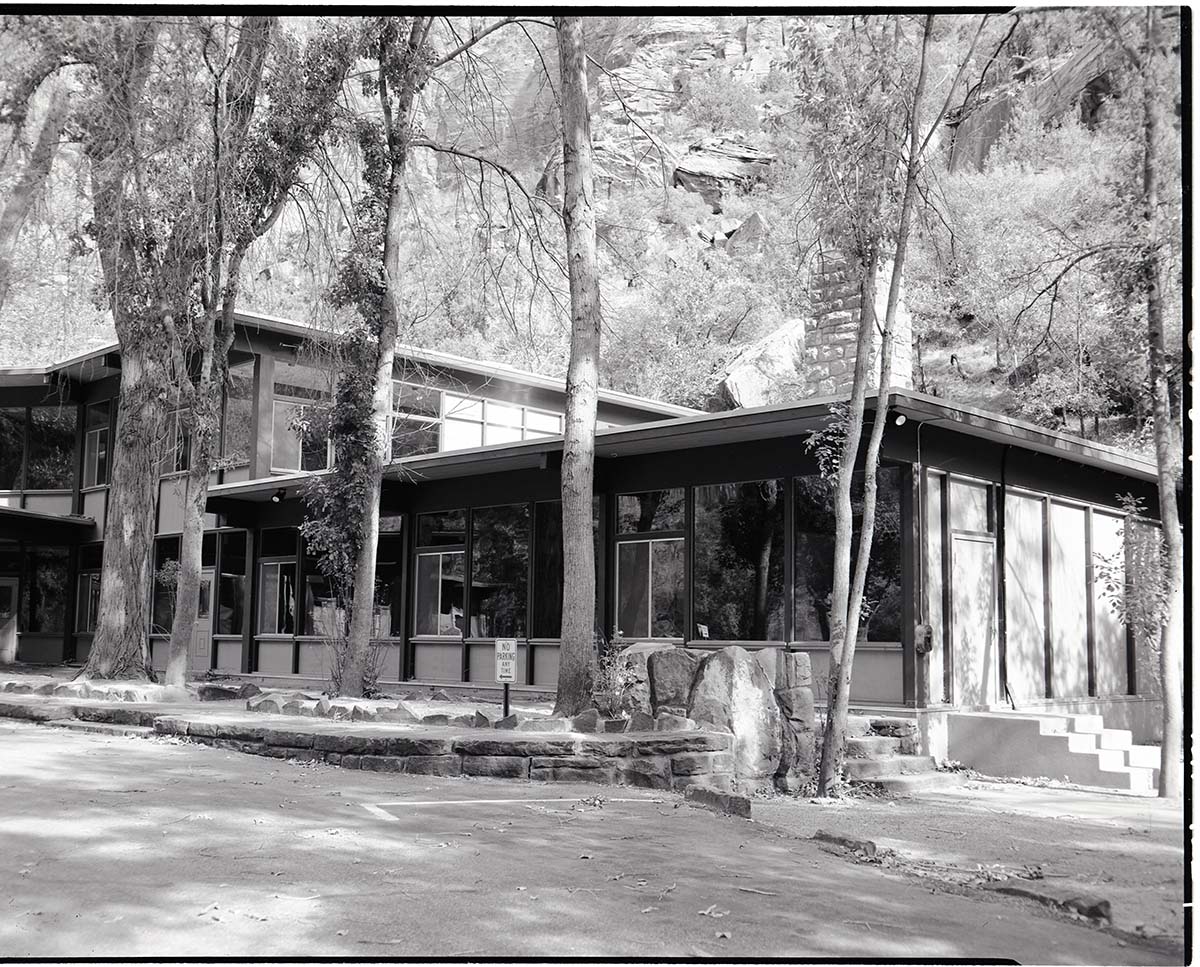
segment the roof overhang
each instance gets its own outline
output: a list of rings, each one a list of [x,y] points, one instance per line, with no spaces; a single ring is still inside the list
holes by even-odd
[[[891,393],[891,407],[893,411],[917,422],[941,425],[967,435],[996,443],[1011,445],[1147,481],[1156,482],[1158,478],[1157,465],[1121,449],[1042,427],[1029,422],[924,394],[905,391]]]
[[[847,394],[801,402],[717,412],[596,431],[595,455],[599,461],[641,455],[806,435],[828,424],[832,404],[847,402]],[[1000,444],[1007,444],[1146,481],[1157,481],[1156,465],[1128,452],[936,397],[897,390],[889,395],[889,411],[919,423],[940,426],[954,432]],[[520,470],[544,469],[563,448],[562,436],[403,458],[385,468],[385,482],[392,487]],[[262,502],[282,492],[281,500],[299,496],[302,483],[311,475],[302,473],[210,487],[209,510],[220,510],[224,500]],[[874,394],[866,399],[867,412],[875,413],[879,402]]]
[[[0,505],[0,536],[12,539],[29,540],[44,544],[74,544],[86,539],[96,526],[94,518],[78,515],[58,515]]]

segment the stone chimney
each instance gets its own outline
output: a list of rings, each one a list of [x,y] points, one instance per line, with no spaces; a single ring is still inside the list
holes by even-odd
[[[853,382],[861,301],[856,266],[839,252],[821,252],[811,283],[813,314],[805,339],[804,396],[809,397],[826,396],[849,391]],[[891,384],[892,388],[912,388],[912,337],[911,318],[901,296],[894,327]],[[881,263],[877,278],[875,306],[876,319],[881,327],[886,310],[892,263],[888,260]],[[878,386],[881,334],[877,326],[872,345],[873,364],[870,387]]]

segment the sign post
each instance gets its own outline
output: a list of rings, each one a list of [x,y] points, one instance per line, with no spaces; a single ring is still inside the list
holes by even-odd
[[[517,639],[496,639],[495,643],[496,681],[503,684],[504,689],[503,706],[503,717],[509,717],[509,684],[516,681],[517,651]]]

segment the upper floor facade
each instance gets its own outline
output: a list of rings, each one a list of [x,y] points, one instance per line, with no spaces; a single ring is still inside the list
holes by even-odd
[[[37,515],[74,516],[84,540],[99,540],[103,532],[120,384],[120,347],[113,345],[42,367],[0,369],[0,508],[11,510],[9,520]],[[239,312],[222,404],[219,456],[211,483],[226,484],[322,470],[329,466],[333,455],[327,439],[297,431],[309,408],[333,396],[333,372],[310,347],[321,344],[323,332],[293,321]],[[391,459],[546,438],[561,434],[565,399],[564,381],[510,367],[413,347],[399,347],[394,372],[389,447]],[[616,427],[693,415],[695,410],[601,389],[597,427]],[[184,422],[173,414],[157,447],[162,489],[187,472],[190,448]],[[177,502],[160,498],[159,533],[181,530]]]

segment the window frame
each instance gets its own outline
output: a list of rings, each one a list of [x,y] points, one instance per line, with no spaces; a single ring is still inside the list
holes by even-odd
[[[82,570],[77,574],[76,601],[74,628],[74,634],[94,634],[98,618],[100,583],[101,572],[97,570]],[[90,605],[93,588],[97,596],[95,602],[96,606],[94,612]],[[86,615],[81,615],[81,608],[86,606]],[[87,587],[85,592],[85,581]]]
[[[105,400],[94,403],[87,404],[85,408],[83,446],[83,464],[81,478],[81,490],[89,490],[102,488],[108,485],[111,466],[110,439],[111,421],[111,400]],[[104,419],[103,424],[89,429],[88,424],[90,412],[103,410]],[[99,473],[100,457],[103,452],[104,473]],[[91,449],[93,437],[98,440],[95,450]]]
[[[688,584],[687,563],[690,546],[685,532],[667,531],[641,532],[635,535],[622,534],[614,542],[614,616],[613,639],[638,641],[688,641],[686,634],[671,636],[658,636],[648,633],[653,629],[654,583],[654,543],[679,543],[685,570],[684,578],[683,623],[688,623],[687,606]],[[646,601],[647,635],[626,635],[618,626],[621,609],[621,580],[620,547],[624,544],[643,544],[647,544]]]

